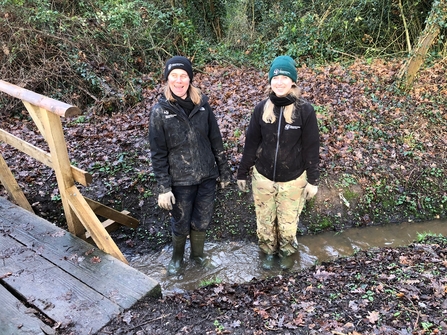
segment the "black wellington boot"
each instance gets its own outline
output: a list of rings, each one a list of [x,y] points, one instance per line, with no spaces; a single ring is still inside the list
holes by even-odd
[[[190,232],[191,252],[190,258],[196,262],[199,265],[203,267],[208,267],[210,264],[210,259],[204,256],[204,244],[206,233],[207,232],[203,232],[191,230]]]
[[[178,275],[183,264],[183,260],[186,240],[186,236],[177,236],[173,234],[172,233],[173,249],[173,253],[172,258],[168,266],[168,275]]]

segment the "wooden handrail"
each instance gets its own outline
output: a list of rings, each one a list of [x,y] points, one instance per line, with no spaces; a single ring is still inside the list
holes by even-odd
[[[51,98],[47,97],[26,89],[4,81],[0,79],[0,90],[10,95],[23,101],[26,101],[38,107],[40,107],[53,113],[63,117],[68,117],[78,115],[82,113],[79,108]]]
[[[119,212],[83,196],[76,187],[75,181],[86,186],[91,183],[91,175],[85,171],[71,165],[69,158],[60,117],[66,117],[80,114],[80,109],[62,102],[44,96],[4,81],[0,79],[0,90],[22,101],[38,129],[48,144],[49,153],[5,131],[0,129],[0,140],[10,145],[50,167],[54,170],[69,231],[78,237],[91,238],[99,248],[127,264],[127,261],[110,236],[108,230],[114,229],[118,223],[134,228],[138,226],[138,220],[127,215],[127,211]],[[5,187],[11,197],[22,207],[32,212],[34,211],[16,181],[0,152],[0,181]],[[109,219],[104,222],[99,221],[98,215]]]
[[[49,167],[53,168],[53,166],[50,154],[15,136],[7,132],[0,128],[0,140],[12,146],[20,151],[37,160]],[[89,186],[92,182],[92,175],[89,173],[72,165],[71,166],[71,170],[74,180],[84,186]]]

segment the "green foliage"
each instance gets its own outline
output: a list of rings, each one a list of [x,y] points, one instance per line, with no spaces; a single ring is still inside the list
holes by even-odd
[[[133,0],[51,1],[1,0],[0,33],[4,36],[0,56],[0,67],[4,80],[12,82],[25,82],[37,92],[76,105],[82,109],[89,107],[100,114],[122,111],[139,101],[144,88],[159,81],[165,60],[176,53],[192,58],[196,67],[215,61],[254,66],[265,69],[274,57],[280,54],[289,54],[301,63],[321,63],[349,58],[397,55],[407,51],[402,15],[407,19],[407,31],[413,44],[421,32],[431,7],[430,2],[403,0],[403,14],[396,2],[383,0],[339,0],[335,2],[303,0],[299,1],[285,0],[274,2],[263,0],[221,0],[176,2]],[[431,51],[429,58],[439,57],[440,51],[445,49],[445,23],[440,15],[441,34],[438,42]],[[141,79],[145,74],[151,74],[149,79]]]
[[[225,329],[225,327],[221,324],[220,323],[218,320],[215,320],[214,323],[213,323],[216,328],[216,332],[218,333],[222,333]]]
[[[430,237],[436,237],[441,239],[445,239],[446,238],[442,236],[444,235],[438,234],[438,235],[431,232],[425,232],[421,233],[418,233],[417,236],[416,241],[419,243],[421,243],[427,240],[429,240]]]
[[[103,175],[105,180],[107,180],[104,185],[110,194],[116,191],[120,186],[116,181],[114,177],[122,175],[129,176],[134,176],[135,180],[141,180],[142,176],[141,172],[136,170],[135,163],[138,159],[134,152],[126,153],[126,152],[119,153],[115,160],[98,161],[93,162],[90,166],[89,170],[92,174],[99,175]],[[143,198],[149,196],[143,194]],[[143,177],[147,177],[146,173]]]
[[[374,222],[374,217],[383,220],[393,221],[393,217],[399,213],[403,213],[406,217],[417,220],[442,216],[445,211],[447,200],[447,196],[440,196],[447,185],[442,176],[443,174],[442,170],[437,168],[422,169],[419,178],[406,185],[402,185],[400,179],[384,178],[373,185],[366,188],[359,199],[358,210],[361,216],[365,214],[369,214]]]
[[[319,105],[313,105],[314,109],[317,115],[321,116],[317,119],[320,132],[324,134],[328,134],[330,131],[330,125],[332,121],[331,118],[331,114],[327,107]]]
[[[323,231],[330,230],[338,223],[338,218],[336,217],[332,217],[324,215],[316,214],[315,214],[310,218],[310,222],[308,223],[308,227],[311,232],[315,233]],[[310,209],[306,207],[306,211]],[[303,215],[306,216],[306,215],[303,211]]]
[[[206,279],[203,280],[199,283],[199,287],[204,287],[213,285],[218,284],[220,284],[222,281],[222,279],[215,277],[216,278]]]
[[[335,3],[320,1],[282,1],[268,7],[263,15],[257,17],[255,29],[257,33],[256,38],[250,48],[254,50],[255,57],[272,59],[274,55],[283,54],[288,54],[297,59],[312,63],[319,63],[340,58],[364,56],[375,56],[400,53],[406,49],[404,29],[400,11],[397,3],[383,0],[364,0],[360,1],[340,0]],[[423,2],[403,1],[406,15],[411,18],[408,23],[411,39],[416,40],[421,30],[422,23],[427,15],[429,10]]]
[[[150,85],[153,81],[140,79],[143,73],[160,73],[166,58],[174,54],[205,55],[206,46],[185,11],[180,8],[172,9],[163,3],[156,5],[142,0],[126,1],[96,1],[87,5],[83,2],[56,4],[43,0],[21,6],[17,0],[4,1],[5,11],[11,13],[0,18],[0,31],[6,34],[8,43],[2,45],[3,51],[1,54],[3,79],[11,82],[26,81],[39,93],[73,104],[81,108],[93,105],[96,112],[109,113],[122,110],[140,100],[141,92],[145,85]],[[41,79],[44,72],[46,81]]]

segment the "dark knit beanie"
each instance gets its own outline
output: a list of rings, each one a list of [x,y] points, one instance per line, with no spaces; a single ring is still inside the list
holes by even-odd
[[[167,80],[169,75],[172,70],[177,69],[181,69],[187,72],[188,75],[191,82],[192,82],[193,78],[193,71],[191,62],[186,58],[182,56],[174,56],[166,62],[164,73],[165,80]]]
[[[297,79],[297,72],[295,64],[295,62],[291,57],[287,56],[277,56],[273,61],[270,68],[269,73],[269,83],[271,83],[272,78],[279,75],[283,75],[288,77],[295,83]]]

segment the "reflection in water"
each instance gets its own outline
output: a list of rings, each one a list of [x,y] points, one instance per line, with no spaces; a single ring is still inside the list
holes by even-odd
[[[205,251],[212,259],[213,268],[205,270],[196,266],[187,258],[190,251],[188,243],[185,252],[185,270],[182,276],[170,277],[166,276],[166,267],[170,260],[172,251],[170,245],[158,253],[128,257],[131,265],[160,283],[164,295],[198,288],[201,282],[218,279],[225,283],[244,283],[256,278],[260,279],[273,276],[282,272],[279,266],[271,271],[263,271],[260,265],[260,252],[256,243],[236,242],[227,242],[223,243],[205,242]],[[447,235],[447,220],[436,220],[423,223],[412,223],[392,224],[376,227],[352,228],[341,233],[330,232],[298,237],[299,251],[296,256],[293,270],[300,270],[311,266],[318,262],[328,261],[337,257],[351,255],[357,250],[364,250],[374,247],[395,247],[408,245],[416,239],[418,233],[429,233]]]

